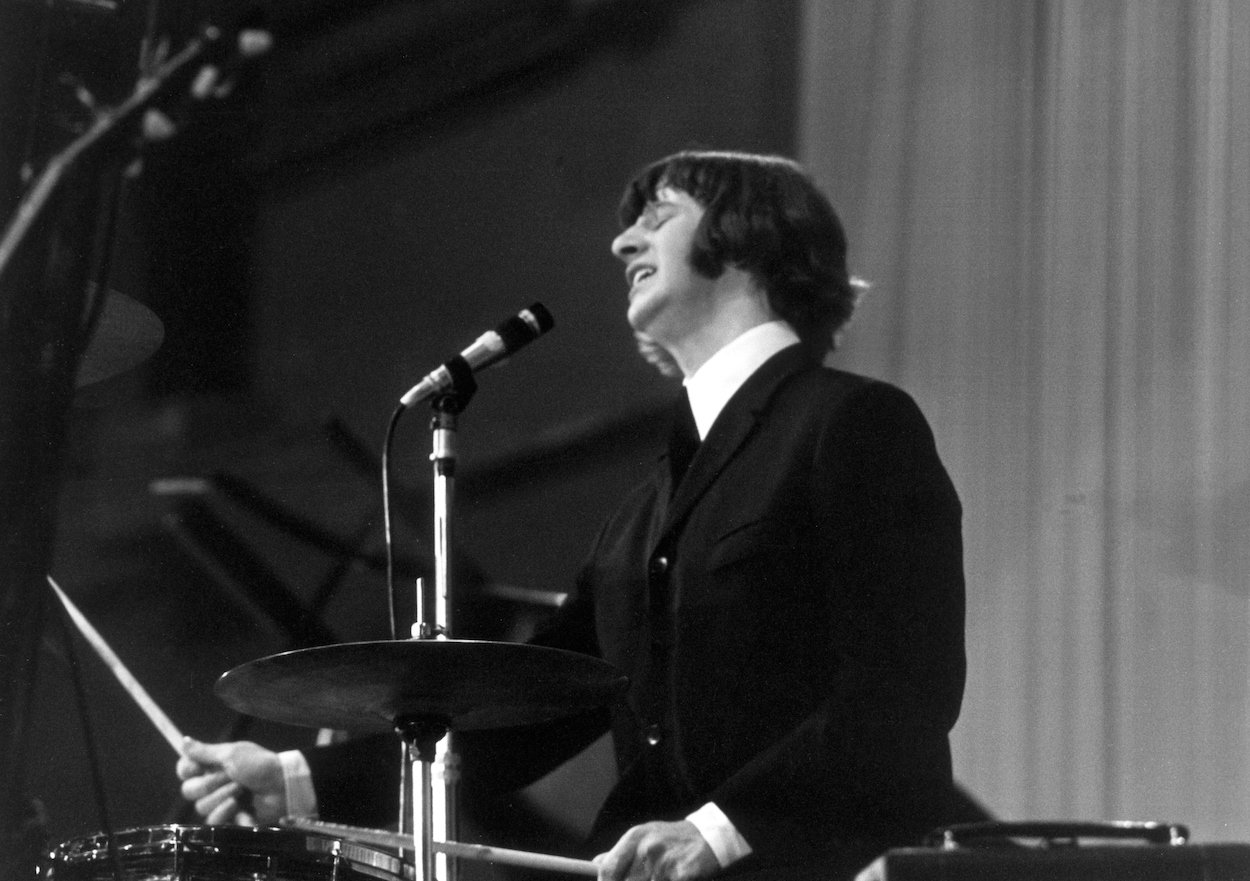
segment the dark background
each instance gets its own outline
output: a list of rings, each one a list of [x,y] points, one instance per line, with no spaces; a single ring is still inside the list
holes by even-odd
[[[309,743],[314,730],[238,720],[212,693],[216,676],[240,663],[311,642],[385,637],[386,607],[377,467],[386,422],[400,395],[429,370],[515,310],[538,299],[555,315],[556,329],[505,366],[480,376],[480,390],[460,424],[461,471],[453,520],[461,611],[456,636],[522,637],[571,581],[598,523],[655,454],[654,416],[673,389],[636,356],[624,318],[625,283],[609,248],[621,185],[641,164],[690,145],[792,153],[795,139],[797,3],[782,0],[299,3],[298,8],[118,3],[10,3],[4,67],[4,206],[11,206],[22,188],[11,172],[25,162],[35,168],[70,137],[81,118],[61,75],[72,72],[106,105],[128,93],[144,33],[169,36],[174,49],[203,21],[264,23],[278,38],[273,54],[246,70],[231,97],[178,110],[179,136],[146,151],[144,173],[125,189],[110,286],[151,307],[166,328],[161,350],[136,370],[80,393],[70,415],[52,572],[179,728],[204,740],[246,735],[276,748]],[[101,828],[62,629],[53,619],[43,636],[25,732],[24,791],[43,802],[54,841]],[[177,797],[173,752],[81,641],[77,647],[112,825],[117,829],[190,819]],[[427,412],[417,409],[400,422],[394,450],[397,550],[404,559],[404,591],[431,552]],[[608,775],[601,746],[533,792],[538,810],[574,832],[589,822]],[[517,602],[504,586],[532,591]]]

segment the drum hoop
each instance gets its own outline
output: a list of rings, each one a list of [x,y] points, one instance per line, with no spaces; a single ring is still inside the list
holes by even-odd
[[[227,856],[231,853],[267,853],[320,863],[331,868],[342,867],[386,881],[399,881],[415,877],[413,867],[403,862],[394,853],[316,833],[275,827],[205,826],[169,824],[159,826],[135,827],[117,831],[110,835],[101,832],[69,839],[58,844],[49,855],[49,865],[79,865],[108,859],[110,837],[124,862],[128,858],[213,850]]]

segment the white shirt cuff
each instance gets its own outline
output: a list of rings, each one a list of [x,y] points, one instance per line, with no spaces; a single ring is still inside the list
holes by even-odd
[[[753,850],[725,814],[713,803],[709,802],[685,818],[696,828],[708,844],[722,869],[750,854]]]
[[[292,817],[315,818],[319,812],[309,765],[303,753],[297,750],[278,752],[278,758],[282,768],[286,802],[286,815]]]

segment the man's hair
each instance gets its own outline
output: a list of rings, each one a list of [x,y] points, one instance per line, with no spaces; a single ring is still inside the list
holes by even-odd
[[[693,269],[709,278],[718,278],[728,265],[749,272],[763,287],[773,310],[793,327],[809,351],[819,359],[836,346],[838,332],[849,320],[864,284],[849,275],[846,260],[847,243],[843,227],[830,203],[796,162],[780,156],[702,150],[679,152],[644,167],[626,187],[618,212],[622,226],[630,226],[663,187],[685,192],[705,209],[690,255]]]

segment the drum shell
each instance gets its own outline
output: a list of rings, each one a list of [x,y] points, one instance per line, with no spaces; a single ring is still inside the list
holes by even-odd
[[[110,842],[116,850],[124,881],[401,881],[413,875],[392,853],[326,836],[275,828],[167,825],[123,830],[112,835],[98,834],[64,841],[50,853],[42,876],[48,881],[114,881]]]

